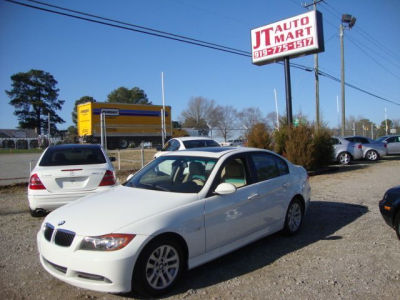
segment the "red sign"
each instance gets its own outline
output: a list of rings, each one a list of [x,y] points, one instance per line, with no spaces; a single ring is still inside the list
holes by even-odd
[[[281,60],[285,57],[293,58],[302,55],[324,51],[322,24],[322,15],[316,11],[311,11],[304,14],[280,21],[251,30],[252,52],[252,60],[253,64],[261,65]]]

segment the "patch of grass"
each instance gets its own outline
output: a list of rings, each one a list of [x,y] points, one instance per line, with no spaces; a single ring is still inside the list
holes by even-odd
[[[0,154],[16,154],[33,153],[41,153],[45,150],[39,148],[36,148],[32,149],[0,149]]]

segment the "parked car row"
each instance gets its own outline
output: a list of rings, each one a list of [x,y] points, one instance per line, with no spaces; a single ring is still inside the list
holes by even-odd
[[[332,137],[332,142],[334,149],[335,160],[341,164],[349,164],[353,160],[365,159],[371,161],[375,161],[385,156],[395,154],[400,154],[400,135],[385,136],[375,140],[360,136]]]

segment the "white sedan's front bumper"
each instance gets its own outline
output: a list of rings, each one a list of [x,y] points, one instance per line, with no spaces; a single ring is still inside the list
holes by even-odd
[[[49,242],[44,237],[43,230],[40,230],[37,235],[37,241],[40,258],[41,263],[45,270],[55,277],[72,285],[82,288],[104,292],[117,293],[129,292],[131,290],[133,269],[135,263],[141,246],[145,241],[147,237],[138,235],[124,248],[116,251],[100,251],[80,250],[79,246],[83,238],[76,235],[70,247],[57,246],[54,242],[54,238]]]

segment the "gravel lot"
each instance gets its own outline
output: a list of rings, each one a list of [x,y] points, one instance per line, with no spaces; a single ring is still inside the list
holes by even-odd
[[[312,203],[302,230],[296,237],[284,237],[279,234],[268,237],[210,263],[188,272],[176,289],[166,298],[195,299],[331,299],[399,299],[400,285],[400,243],[397,239],[394,231],[385,224],[379,212],[378,202],[388,188],[400,184],[400,157],[392,157],[375,163],[363,163],[339,168],[333,172],[311,177],[312,195]],[[114,295],[94,292],[73,287],[54,278],[45,272],[40,265],[36,248],[35,237],[43,218],[34,219],[29,215],[25,187],[17,186],[0,189],[0,290],[2,299],[126,299],[127,295]]]

